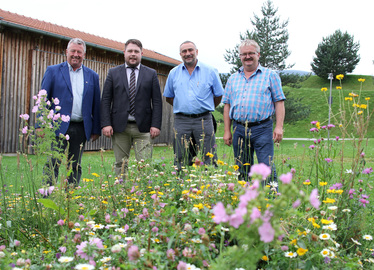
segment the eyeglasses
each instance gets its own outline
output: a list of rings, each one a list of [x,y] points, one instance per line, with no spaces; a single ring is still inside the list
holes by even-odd
[[[241,53],[240,56],[243,57],[249,56],[253,56],[257,54],[257,52],[251,52],[247,53]]]

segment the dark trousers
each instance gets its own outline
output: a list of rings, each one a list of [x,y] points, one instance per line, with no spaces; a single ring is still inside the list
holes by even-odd
[[[68,152],[68,167],[72,167],[72,171],[68,178],[69,184],[73,184],[77,186],[80,180],[82,172],[81,165],[81,160],[83,153],[84,147],[86,140],[83,122],[70,122],[66,135],[69,135],[69,141],[57,137],[57,145],[60,145],[61,149],[60,149],[63,153],[69,145]],[[56,182],[58,180],[59,169],[61,161],[55,158],[52,158],[46,163],[44,171],[48,178],[46,183],[53,186],[53,182],[52,170]],[[52,145],[52,150],[54,147]]]

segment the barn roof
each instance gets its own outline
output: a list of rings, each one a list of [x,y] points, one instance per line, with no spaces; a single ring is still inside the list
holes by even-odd
[[[8,26],[42,34],[62,39],[69,40],[76,37],[83,39],[88,46],[96,47],[102,49],[118,53],[122,53],[124,48],[124,43],[101,37],[91,34],[54,24],[48,22],[42,21],[0,9],[0,25],[8,25]],[[181,63],[180,61],[148,49],[143,48],[143,59],[154,62],[165,64],[171,66],[175,66]]]

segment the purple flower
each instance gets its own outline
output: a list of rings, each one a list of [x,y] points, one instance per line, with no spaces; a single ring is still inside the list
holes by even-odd
[[[315,145],[310,145],[309,147],[310,149],[314,149],[315,147]]]
[[[293,208],[295,209],[299,207],[301,203],[300,199],[297,199],[292,205]]]
[[[318,128],[312,128],[311,127],[310,132],[318,132],[319,131]]]
[[[341,183],[336,183],[328,189],[333,190],[337,190],[342,188],[343,186],[343,184]]]
[[[271,173],[271,168],[265,164],[264,163],[260,163],[251,166],[251,170],[249,174],[249,176],[251,176],[255,174],[261,175],[262,176],[262,180],[265,180]]]
[[[213,208],[213,212],[214,216],[213,221],[218,224],[220,224],[222,222],[227,222],[229,220],[229,216],[226,213],[224,205],[223,206],[222,202],[218,202]]]
[[[309,199],[311,204],[314,208],[318,209],[320,205],[320,201],[318,199],[318,189],[313,189],[310,195]]]
[[[290,172],[286,173],[288,174],[282,174],[279,178],[282,182],[283,184],[287,184],[291,183],[293,174]]]
[[[128,250],[128,256],[130,261],[135,261],[140,257],[140,253],[138,247],[136,245],[132,245]]]
[[[328,124],[327,127],[329,129],[334,128],[336,126],[332,124]]]
[[[311,124],[314,125],[319,121],[312,121]]]
[[[325,158],[325,160],[328,164],[329,163],[333,161],[331,158]]]
[[[339,141],[339,136],[336,136],[335,140],[338,141]]]
[[[264,243],[268,243],[272,241],[273,241],[275,232],[270,223],[268,222],[264,222],[258,229],[258,231],[260,235],[260,240],[264,242]]]
[[[373,168],[371,167],[369,168],[365,168],[362,172],[362,174],[371,174],[369,173],[373,172]]]

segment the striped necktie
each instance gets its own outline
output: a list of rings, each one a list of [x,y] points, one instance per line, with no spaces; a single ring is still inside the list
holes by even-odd
[[[130,83],[130,87],[129,91],[130,95],[129,97],[130,105],[130,113],[133,117],[135,114],[135,97],[136,83],[135,72],[135,68],[131,68]]]

